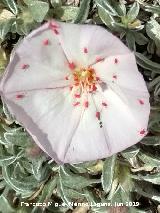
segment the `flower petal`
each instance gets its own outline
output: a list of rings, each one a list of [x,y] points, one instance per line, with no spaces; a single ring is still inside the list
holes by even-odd
[[[58,30],[59,30],[59,34],[57,35],[69,61],[72,61],[81,66],[86,66],[96,62],[96,60],[99,60],[109,56],[129,53],[130,51],[117,37],[111,34],[111,33],[99,26],[89,25],[80,25],[72,24],[68,23],[68,24],[60,22],[56,22],[60,26]]]
[[[54,159],[59,163],[63,163],[67,149],[68,145],[70,142],[76,128],[79,123],[81,112],[81,108],[73,107],[72,104],[69,91],[66,89],[53,89],[49,90],[30,91],[21,99],[16,99],[16,94],[14,93],[7,94],[4,98],[11,112],[16,118],[29,132],[41,148],[46,152]]]
[[[97,118],[96,117],[96,107],[90,95],[88,98],[89,106],[83,113],[78,127],[73,137],[67,152],[66,157],[64,162],[67,163],[78,163],[91,160],[100,159],[110,155],[110,142],[108,137],[104,132],[103,128],[100,128],[99,122]]]
[[[62,87],[70,84],[66,80],[65,82],[65,77],[70,71],[68,67],[68,62],[60,45],[56,37],[52,33],[50,29],[47,24],[46,24],[33,32],[22,41],[20,43],[15,49],[13,55],[12,53],[11,61],[8,67],[4,77],[1,83],[2,89],[5,82],[4,92],[8,92],[21,91],[35,89]],[[44,42],[46,42],[46,38],[48,42],[47,45],[44,45]]]
[[[142,75],[138,70],[136,63],[135,57],[133,53],[128,54],[112,56],[107,58],[102,62],[96,63],[98,64],[92,65],[95,70],[98,77],[104,82],[106,82],[107,86],[113,86],[113,84],[115,84],[121,87],[135,91],[142,91],[148,93],[145,82]],[[118,63],[115,63],[115,59],[118,59]]]
[[[136,143],[142,139],[145,135],[140,134],[141,130],[145,129],[145,133],[147,133],[147,128],[150,110],[150,106],[148,97],[144,96],[142,92],[138,95],[136,92],[123,89],[118,94],[114,91],[109,88],[102,93],[96,94],[96,98],[97,102],[101,100],[100,97],[103,97],[103,99],[107,100],[107,108],[104,108],[101,113],[101,118],[103,125],[105,131],[109,138],[110,146],[112,154],[119,152]],[[144,105],[141,105],[138,100],[143,97]]]

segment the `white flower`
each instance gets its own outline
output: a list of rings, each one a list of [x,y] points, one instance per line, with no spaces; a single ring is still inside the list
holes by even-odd
[[[14,51],[12,55],[11,60],[1,81],[2,98],[8,106],[10,111],[32,136],[36,143],[46,152],[59,163],[77,163],[104,158],[120,151],[136,143],[142,139],[147,132],[147,126],[150,109],[149,100],[149,95],[144,80],[137,68],[134,54],[116,37],[101,27],[90,25],[80,25],[63,23],[51,21],[34,31],[22,41]]]

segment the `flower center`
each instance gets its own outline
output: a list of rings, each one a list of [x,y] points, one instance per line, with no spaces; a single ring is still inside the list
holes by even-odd
[[[84,68],[76,67],[74,63],[70,63],[69,66],[71,73],[67,76],[65,78],[66,80],[70,80],[71,83],[70,88],[73,100],[73,106],[75,107],[79,106],[83,106],[86,108],[88,108],[90,104],[89,102],[88,93],[95,93],[97,90],[97,86],[99,90],[100,89],[101,89],[102,80],[96,75],[96,72],[94,68],[90,67]],[[107,107],[108,106],[103,98],[101,103],[97,105],[93,100],[92,102],[94,103],[95,107],[95,116],[99,123],[100,128],[102,128],[101,113],[102,109]]]
[[[99,79],[96,75],[95,70],[93,68],[87,67],[89,68],[77,68],[73,70],[73,85],[75,89],[75,86],[80,93],[87,92],[87,93],[90,92],[90,93],[96,91],[97,89],[96,84],[98,83]]]

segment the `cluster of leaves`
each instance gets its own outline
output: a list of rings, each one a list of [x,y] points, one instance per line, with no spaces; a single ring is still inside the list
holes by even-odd
[[[149,124],[148,135],[138,144],[118,154],[106,159],[92,162],[75,165],[69,165],[59,166],[41,151],[34,143],[31,138],[19,124],[10,115],[6,107],[2,102],[0,105],[0,212],[9,213],[15,212],[24,213],[30,212],[34,213],[38,212],[83,212],[81,213],[90,212],[110,212],[113,207],[101,206],[100,203],[122,203],[127,206],[127,212],[135,213],[152,212],[160,212],[160,133],[160,64],[158,63],[160,55],[160,4],[158,0],[149,1],[141,0],[118,0],[29,0],[1,0],[0,5],[0,71],[3,73],[10,56],[10,52],[16,43],[31,31],[50,18],[55,18],[64,21],[75,23],[89,23],[102,25],[116,35],[131,49],[135,52],[139,69],[144,76],[151,95],[151,112]],[[86,206],[80,207],[76,206],[77,203],[91,203],[91,207]],[[35,202],[46,204],[49,202],[49,205],[39,207],[34,205]]]

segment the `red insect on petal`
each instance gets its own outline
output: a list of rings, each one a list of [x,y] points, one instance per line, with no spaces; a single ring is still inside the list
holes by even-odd
[[[29,68],[29,65],[27,64],[22,64],[21,69],[25,69]]]
[[[107,107],[107,103],[106,102],[102,102],[102,106],[103,106]]]
[[[117,79],[117,75],[113,75],[113,78],[116,79]]]
[[[88,53],[88,49],[85,47],[83,50],[84,53]]]
[[[96,117],[99,121],[100,119],[100,112],[96,112]]]
[[[89,104],[89,102],[87,101],[85,102],[84,103],[84,107],[87,108],[88,108]]]
[[[59,33],[60,32],[56,29],[53,29],[53,31],[57,36]]]
[[[93,84],[92,91],[96,91],[97,89],[98,88],[94,85]]]
[[[99,81],[101,79],[98,77],[96,77],[96,81]]]
[[[118,59],[116,57],[114,60],[115,65],[116,64],[118,63]]]
[[[68,75],[67,77],[66,75],[65,80],[69,80]]]
[[[26,96],[22,94],[18,94],[17,96],[16,94],[16,99],[21,99],[25,97]]]
[[[73,88],[73,87],[74,86],[70,86],[69,88],[71,92]]]

